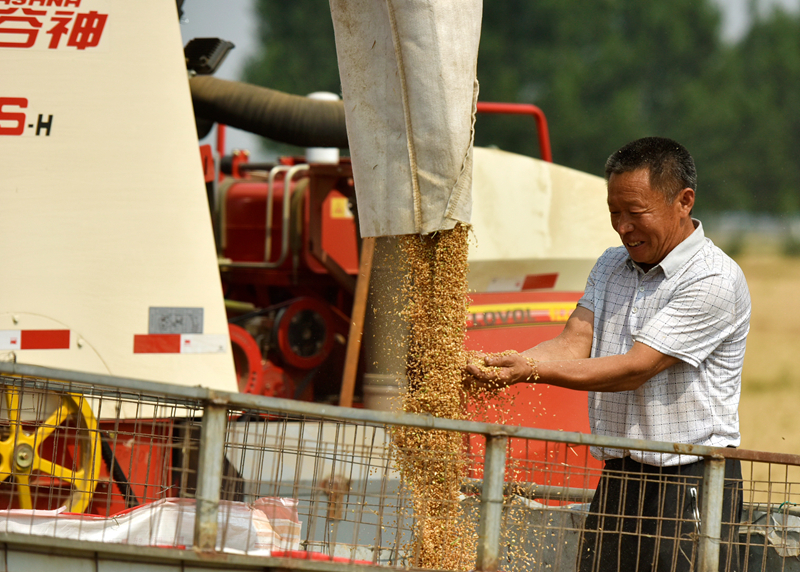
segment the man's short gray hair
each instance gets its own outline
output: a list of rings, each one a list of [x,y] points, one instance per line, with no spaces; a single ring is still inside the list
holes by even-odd
[[[694,160],[685,147],[673,140],[661,137],[645,137],[627,144],[610,156],[605,165],[605,177],[607,181],[612,174],[619,174],[644,169],[648,169],[650,186],[663,194],[668,204],[672,204],[682,189],[690,188],[696,191],[697,183],[697,175]]]

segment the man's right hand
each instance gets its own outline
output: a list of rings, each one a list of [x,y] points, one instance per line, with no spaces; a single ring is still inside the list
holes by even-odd
[[[509,352],[501,354],[482,355],[482,363],[471,362],[465,366],[465,386],[468,391],[473,388],[486,389],[502,388],[521,382],[533,382],[538,376],[533,365],[521,354],[514,352]]]

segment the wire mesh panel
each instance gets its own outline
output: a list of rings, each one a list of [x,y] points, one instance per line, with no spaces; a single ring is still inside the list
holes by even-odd
[[[633,461],[640,451],[626,450],[627,458],[608,461],[603,472],[580,462],[571,465],[552,451],[559,449],[539,440],[531,448],[512,439],[509,444],[504,489],[500,569],[508,571],[552,571],[657,570],[672,571],[702,569],[701,539],[710,534],[720,538],[718,560],[709,570],[800,571],[800,467],[792,456],[729,450],[732,457],[776,458],[776,462],[749,460],[721,459],[721,491],[717,504],[706,510],[719,512],[718,532],[707,530],[710,523],[704,513],[704,484],[708,477],[704,458],[687,455],[676,457],[674,466],[658,467]],[[482,485],[480,478],[466,479],[464,490],[474,496],[466,498],[476,519]],[[474,463],[472,474],[481,476],[481,463]],[[583,483],[593,485],[589,488],[569,486]],[[566,449],[578,451],[581,447],[570,445]]]
[[[739,529],[739,551],[748,572],[800,570],[800,466],[764,461],[743,461],[744,485],[744,513]]]
[[[294,498],[302,526],[299,545],[304,549],[328,555],[366,562],[399,565],[403,537],[409,534],[410,526],[405,509],[406,498],[402,492],[398,473],[394,468],[390,449],[391,431],[387,426],[295,416],[279,412],[248,412],[238,412],[228,425],[225,455],[237,477],[235,489],[239,499],[249,502],[261,497]]]
[[[0,378],[2,394],[0,400],[0,530],[65,538],[151,545],[192,546],[192,485],[198,468],[191,463],[192,452],[198,449],[198,434],[192,431],[202,410],[202,404],[87,384],[5,376]]]
[[[500,569],[507,571],[548,570],[574,570],[577,555],[579,532],[600,473],[591,460],[586,446],[542,440],[520,439],[509,439],[505,473],[503,515],[500,537],[501,547]],[[482,457],[478,453],[471,472],[478,478],[469,482],[467,489],[480,488],[482,476]],[[475,451],[480,453],[483,448],[479,443]],[[477,504],[479,496],[470,499]]]
[[[215,435],[204,435],[202,422],[207,403],[201,399],[182,399],[145,391],[131,391],[91,384],[5,376],[0,379],[0,531],[89,540],[181,548],[191,547],[196,539],[196,518],[204,474],[219,473],[215,549],[256,555],[289,554],[299,550],[364,562],[400,565],[400,546],[408,540],[411,519],[389,449],[391,430],[389,426],[294,415],[264,408],[258,410],[226,408],[225,432],[216,437],[223,452],[221,467],[203,466],[202,448]]]
[[[123,395],[117,391],[49,381],[3,378],[0,405],[0,473],[2,478],[0,507],[7,509],[55,510],[104,516],[151,501],[177,495],[173,472],[192,472],[191,468],[172,464],[181,457],[181,452],[197,446],[189,441],[176,440],[176,428],[189,426],[197,412],[197,405],[167,401],[157,396]],[[125,409],[129,410],[125,416],[120,413]]]

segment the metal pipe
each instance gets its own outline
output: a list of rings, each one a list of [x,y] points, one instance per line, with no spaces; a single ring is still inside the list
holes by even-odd
[[[286,259],[289,249],[290,226],[291,214],[291,195],[292,191],[291,184],[294,176],[301,172],[310,170],[308,164],[302,164],[291,167],[286,174],[284,178],[283,213],[283,222],[282,235],[281,254],[278,260],[274,262],[274,267],[280,267]]]
[[[261,171],[268,172],[276,166],[274,162],[251,162],[249,161],[245,163],[241,163],[238,167],[240,172],[246,172]]]
[[[549,485],[527,482],[510,482],[504,484],[503,491],[504,496],[515,495],[533,500],[542,499],[565,501],[591,502],[596,490],[581,488]],[[465,494],[480,494],[483,489],[483,482],[478,479],[464,479],[460,491]]]
[[[274,182],[276,178],[280,173],[284,173],[288,171],[290,166],[277,166],[270,170],[268,177],[268,186],[266,202],[266,223],[264,262],[268,264],[271,251],[272,222],[273,214]],[[287,187],[286,180],[284,176],[284,186]],[[284,202],[286,198],[286,191],[284,191]]]
[[[291,182],[298,173],[309,170],[307,163],[290,167],[284,166],[279,166],[272,169],[268,178],[266,235],[265,240],[265,262],[246,262],[220,261],[219,265],[223,267],[236,268],[246,268],[271,269],[280,267],[288,257],[291,213],[291,197],[292,191]],[[271,244],[273,204],[274,184],[275,178],[285,170],[284,189],[282,219],[283,223],[281,253],[277,261],[268,261]]]
[[[211,402],[205,405],[202,423],[198,461],[196,500],[196,509],[194,533],[194,548],[201,551],[214,551],[216,547],[220,494],[222,484],[224,449],[227,414],[227,406]]]
[[[401,395],[407,385],[406,370],[406,359],[409,329],[408,323],[402,313],[404,302],[402,294],[405,267],[398,236],[374,238],[374,256],[369,284],[368,310],[365,316],[362,339],[364,360],[363,391],[365,408],[387,411],[401,411]]]
[[[488,572],[498,571],[500,555],[500,541],[503,506],[503,488],[505,477],[505,470],[507,438],[503,436],[487,436],[484,463],[484,478],[481,499],[481,507],[477,553],[476,570]]]
[[[529,115],[533,117],[536,122],[538,139],[542,160],[553,163],[549,132],[546,117],[541,109],[532,104],[505,103],[485,102],[478,102],[475,110],[479,113]]]
[[[725,465],[725,459],[717,457],[707,457],[704,464],[704,475],[702,489],[700,530],[699,539],[698,572],[716,572],[719,568],[719,562],[723,501]]]
[[[279,92],[258,86],[223,80],[210,76],[196,76],[189,80],[195,112],[197,116],[217,123],[223,129],[221,141],[216,144],[221,156],[224,150],[224,124],[279,141],[303,147],[327,147],[344,148],[348,147],[344,108],[342,101],[323,101]],[[533,104],[482,102],[477,102],[477,113],[515,114],[530,115],[536,121],[539,146],[543,161],[552,162],[552,153],[547,120],[542,110]]]
[[[226,133],[226,125],[221,123],[217,123],[216,140],[216,146],[217,156],[221,158],[225,155]],[[219,173],[218,169],[215,173]]]

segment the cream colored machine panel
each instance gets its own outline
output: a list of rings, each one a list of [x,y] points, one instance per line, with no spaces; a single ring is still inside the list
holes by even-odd
[[[0,205],[0,242],[4,271],[0,286],[0,356],[20,362],[236,391],[236,384],[175,2],[167,0],[61,0],[52,2],[14,3],[0,27]]]
[[[473,200],[472,222],[476,244],[470,248],[469,287],[476,291],[502,291],[519,290],[528,275],[557,274],[554,290],[582,291],[593,264],[606,248],[620,245],[618,234],[611,227],[606,200],[606,185],[602,178],[540,160],[503,151],[476,147],[474,151]]]

